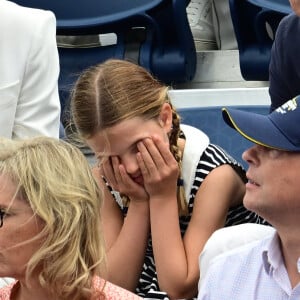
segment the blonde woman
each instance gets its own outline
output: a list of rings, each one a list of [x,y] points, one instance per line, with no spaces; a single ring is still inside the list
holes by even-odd
[[[168,95],[168,87],[160,83],[143,68],[130,62],[119,60],[109,60],[84,72],[76,83],[71,102],[71,108],[76,128],[81,136],[95,153],[99,161],[99,168],[95,170],[95,176],[105,192],[105,198],[102,217],[108,256],[108,275],[107,279],[148,299],[174,299],[191,298],[197,296],[197,285],[199,277],[198,257],[206,241],[215,230],[222,227],[240,223],[262,221],[257,215],[246,210],[242,203],[245,188],[244,184],[245,176],[243,168],[219,147],[210,143],[208,137],[198,129],[180,124],[180,117],[172,105]]]
[[[0,289],[0,300],[17,299],[57,299],[71,300],[96,299],[139,299],[139,297],[108,282],[100,277],[105,270],[105,253],[101,229],[99,212],[102,204],[102,197],[85,158],[78,149],[65,142],[50,138],[42,137],[20,142],[2,139],[0,143],[0,276],[14,277],[16,281],[9,285]]]

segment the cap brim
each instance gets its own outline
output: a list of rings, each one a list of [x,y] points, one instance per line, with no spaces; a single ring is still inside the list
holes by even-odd
[[[240,133],[242,136],[256,144],[275,149],[289,151],[295,151],[295,146],[289,142],[286,138],[278,129],[270,119],[267,115],[262,115],[251,112],[243,111],[235,109],[231,109],[223,108],[222,113],[224,121],[231,127]]]

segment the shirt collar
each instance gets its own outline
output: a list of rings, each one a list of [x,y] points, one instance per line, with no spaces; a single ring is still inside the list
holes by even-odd
[[[281,264],[282,266],[283,260],[281,250],[279,237],[278,236],[276,232],[275,232],[272,238],[268,239],[265,244],[262,250],[262,257],[264,268],[267,274],[271,274],[269,273],[273,270],[279,269],[278,268]]]

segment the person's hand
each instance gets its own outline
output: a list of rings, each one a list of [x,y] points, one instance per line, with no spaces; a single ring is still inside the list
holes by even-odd
[[[146,191],[144,187],[135,182],[129,175],[126,171],[125,167],[120,162],[119,158],[116,156],[112,156],[107,159],[100,164],[100,172],[107,182],[114,190],[126,195],[133,201],[145,201],[149,199],[149,196]]]
[[[141,172],[143,176],[145,189],[151,198],[153,197],[168,198],[166,199],[176,198],[177,190],[177,181],[179,173],[179,165],[169,149],[169,144],[157,136],[152,136],[154,137],[144,139],[137,144],[138,149],[137,158]]]

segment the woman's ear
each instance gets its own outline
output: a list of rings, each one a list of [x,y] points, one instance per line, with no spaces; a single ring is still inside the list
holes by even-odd
[[[161,111],[159,117],[159,122],[162,128],[168,133],[171,131],[172,127],[172,121],[173,121],[172,117],[173,113],[172,114],[172,109],[169,103],[164,103],[162,106]]]

